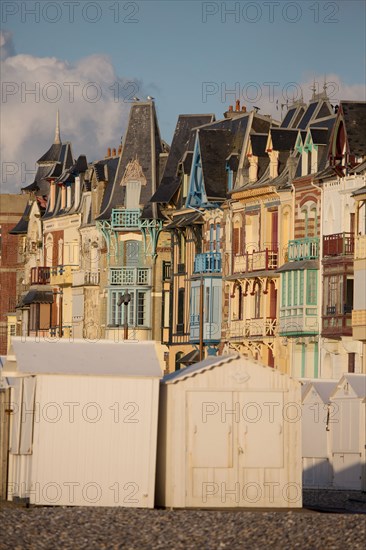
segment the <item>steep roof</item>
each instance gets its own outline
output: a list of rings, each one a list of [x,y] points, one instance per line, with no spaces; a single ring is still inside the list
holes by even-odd
[[[298,135],[298,131],[295,129],[275,128],[271,128],[270,132],[272,141],[273,150],[278,151],[290,151],[294,149],[295,145]]]
[[[107,185],[113,188],[108,190],[109,200],[107,205],[98,218],[100,220],[110,218],[113,208],[124,206],[125,194],[125,186],[121,185],[128,163],[136,159],[139,163],[146,179],[146,185],[141,186],[140,203],[144,205],[148,202],[150,198],[155,192],[158,184],[159,168],[159,156],[165,149],[161,139],[156,115],[155,106],[152,101],[134,103],[131,107],[127,130],[124,137],[122,148],[122,153],[119,162],[114,182]]]
[[[192,129],[214,121],[214,115],[210,114],[195,114],[189,115],[183,114],[179,115],[166,165],[159,187],[152,197],[150,202],[161,202],[165,203],[169,202],[179,187],[180,179],[177,175],[178,165],[182,159],[184,154],[189,151],[189,145],[192,143],[191,134]],[[193,149],[193,142],[191,151]]]
[[[366,102],[356,101],[341,101],[340,108],[342,112],[345,124],[346,132],[350,154],[362,157],[366,155]]]
[[[25,208],[24,212],[22,216],[14,228],[10,231],[9,230],[9,234],[14,235],[23,235],[27,234],[28,227],[29,221],[29,217],[32,206],[32,203],[28,202]]]
[[[213,198],[224,198],[226,195],[226,159],[230,151],[233,138],[232,131],[223,129],[207,129],[199,129],[199,145],[200,149],[202,170],[206,194],[208,199]]]

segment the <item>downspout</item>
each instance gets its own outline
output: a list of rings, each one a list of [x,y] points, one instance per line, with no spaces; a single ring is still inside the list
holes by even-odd
[[[317,294],[318,294],[318,323],[319,331],[318,342],[317,359],[318,367],[317,378],[321,378],[321,341],[322,319],[323,295],[323,287],[322,283],[323,279],[323,266],[322,262],[323,254],[323,194],[323,188],[319,186],[314,183],[312,178],[310,184],[315,188],[320,191],[320,218],[319,225],[320,223],[319,244],[319,270]],[[316,374],[314,371],[314,376]]]

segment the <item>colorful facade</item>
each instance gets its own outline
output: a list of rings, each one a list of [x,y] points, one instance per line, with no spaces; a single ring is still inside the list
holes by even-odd
[[[62,144],[58,124],[53,145],[39,161],[35,182],[23,190],[30,198],[25,214],[12,231],[33,243],[24,261],[24,278],[29,286],[19,297],[17,310],[22,333],[44,337],[156,341],[163,369],[174,371],[209,356],[236,350],[295,377],[338,378],[343,372],[365,372],[364,295],[365,275],[363,251],[365,166],[365,102],[343,102],[334,110],[325,93],[314,95],[308,105],[301,101],[292,104],[281,123],[240,106],[239,100],[217,122],[213,114],[180,115],[170,148],[161,138],[153,100],[133,102],[125,135],[118,150],[110,150],[104,159],[89,164],[83,154],[74,160],[70,143]]]

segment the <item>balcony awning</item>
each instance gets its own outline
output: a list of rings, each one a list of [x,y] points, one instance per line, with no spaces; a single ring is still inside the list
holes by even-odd
[[[317,260],[302,260],[300,261],[296,261],[288,262],[283,265],[274,272],[278,273],[285,272],[296,270],[300,270],[311,269],[315,270],[319,269],[319,261]]]
[[[178,361],[177,359],[177,364],[180,364],[191,365],[199,361],[199,351],[197,350],[193,350],[179,359]]]
[[[171,223],[166,226],[165,229],[172,229],[180,227],[184,227],[192,225],[196,223],[200,223],[203,224],[202,214],[197,212],[198,213],[188,213],[176,216]]]
[[[30,290],[28,293],[21,297],[19,302],[16,307],[19,308],[32,304],[37,304],[35,303],[44,304],[53,304],[53,291],[35,290]]]

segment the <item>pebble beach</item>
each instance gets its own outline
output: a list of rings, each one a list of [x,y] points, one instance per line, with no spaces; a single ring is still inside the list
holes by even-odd
[[[363,550],[366,546],[366,493],[335,491],[304,491],[304,508],[290,511],[268,510],[179,510],[83,507],[62,507],[26,506],[22,503],[0,502],[0,548],[14,550],[93,549],[205,549],[209,550],[242,548],[261,549],[265,548],[292,549],[341,549]]]

